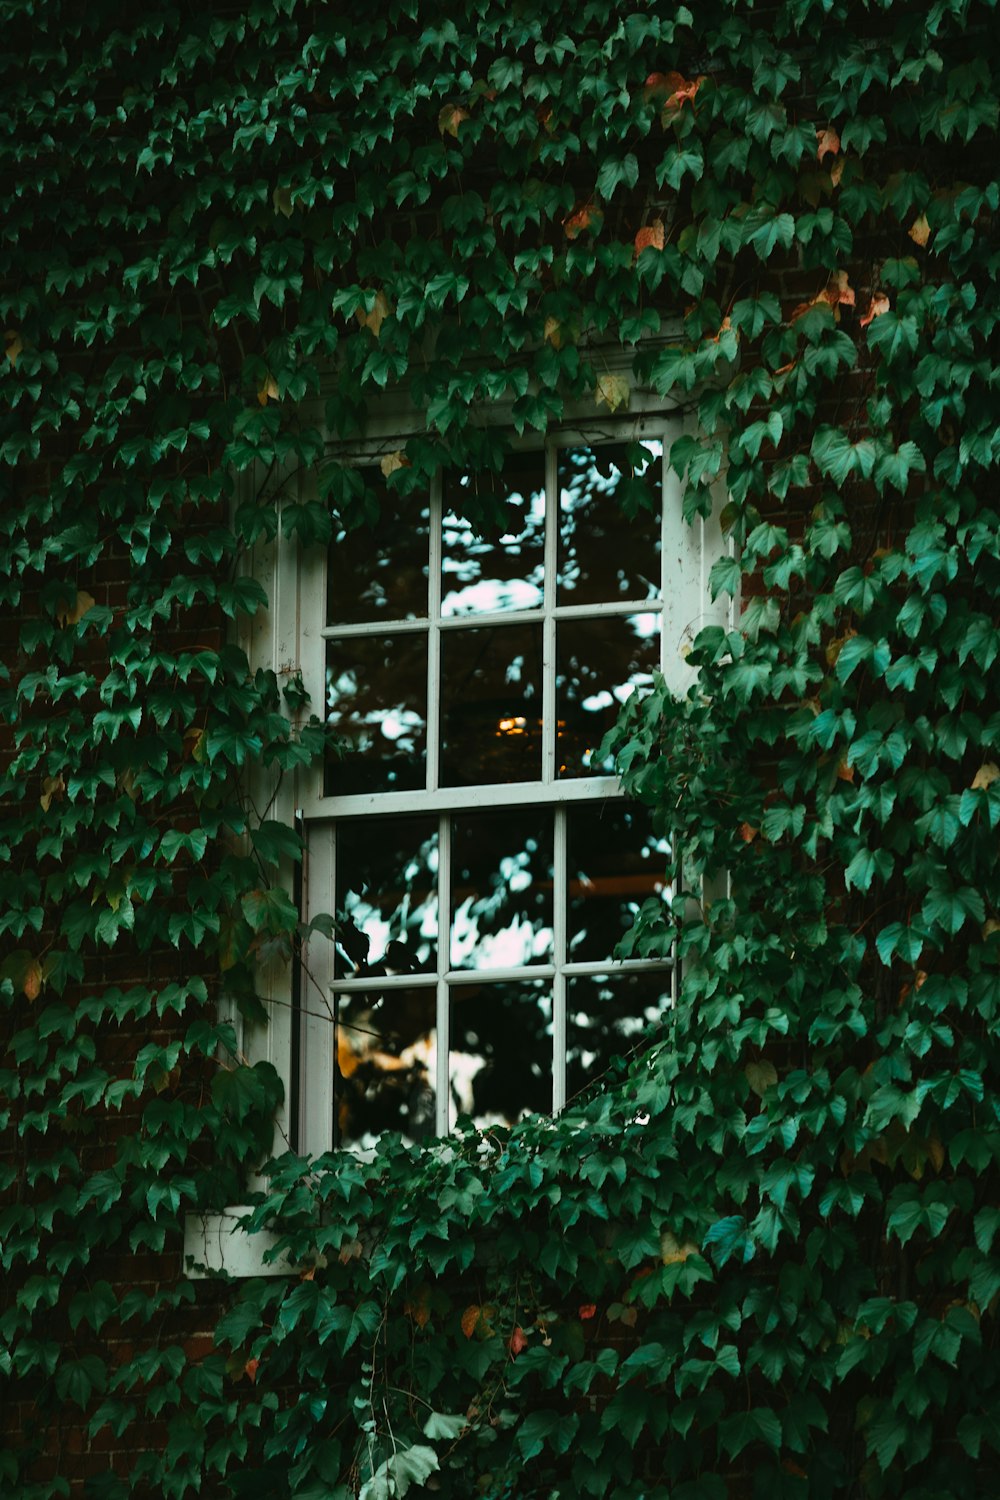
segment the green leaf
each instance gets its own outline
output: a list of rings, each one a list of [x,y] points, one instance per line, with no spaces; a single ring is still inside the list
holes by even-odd
[[[633,153],[629,153],[622,158],[609,157],[604,160],[598,173],[597,182],[597,190],[603,199],[610,200],[619,186],[624,182],[627,187],[634,188],[638,181],[639,170],[637,158]]]

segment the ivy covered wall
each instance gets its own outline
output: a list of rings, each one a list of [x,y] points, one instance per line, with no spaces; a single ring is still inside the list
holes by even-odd
[[[0,108],[0,427],[3,638],[3,1098],[0,1490],[10,1497],[244,1495],[380,1500],[425,1488],[456,1497],[979,1497],[995,1489],[1000,1445],[997,1017],[1000,1012],[997,415],[998,24],[990,3],[813,0],[680,6],[481,2],[474,14],[420,0],[346,11],[287,0],[180,7],[18,0],[4,14],[9,61]],[[296,849],[295,831],[253,814],[248,773],[290,774],[322,752],[322,734],[271,672],[251,674],[235,628],[269,602],[241,559],[279,526],[305,549],[324,546],[333,523],[376,524],[375,499],[335,450],[400,386],[426,418],[388,476],[402,497],[417,496],[443,462],[496,467],[504,440],[481,422],[484,404],[508,399],[515,432],[550,430],[571,400],[625,416],[637,386],[691,410],[691,433],[672,450],[692,520],[723,475],[734,554],[714,569],[714,589],[743,596],[738,628],[698,638],[699,688],[681,704],[659,690],[628,712],[615,738],[626,786],[673,830],[695,896],[679,912],[683,993],[623,1082],[484,1151],[474,1137],[425,1153],[388,1138],[375,1159],[277,1157],[252,1223],[276,1230],[302,1271],[234,1286],[186,1279],[180,1262],[184,1215],[243,1200],[247,1169],[268,1154],[280,1080],[242,1058],[217,1006],[222,991],[251,1009],[260,955],[294,954],[303,934],[277,874]],[[634,935],[635,952],[667,953],[675,930],[652,918]],[[317,499],[292,502],[280,482],[299,467],[315,473]],[[601,356],[610,342],[629,351],[631,379]]]

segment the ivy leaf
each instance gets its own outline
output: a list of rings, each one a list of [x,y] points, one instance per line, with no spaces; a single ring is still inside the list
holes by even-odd
[[[284,858],[299,861],[302,856],[302,839],[293,829],[273,820],[265,820],[256,828],[251,830],[251,842],[256,853],[267,862],[276,865]]]
[[[609,157],[603,162],[598,173],[597,182],[598,193],[605,201],[610,200],[619,186],[623,183],[630,188],[634,188],[638,181],[639,169],[637,157],[632,153],[628,153],[623,158]]]
[[[754,1257],[755,1249],[746,1220],[740,1215],[732,1215],[718,1221],[708,1230],[703,1243],[703,1250],[711,1250],[712,1258],[720,1269],[732,1258],[736,1258],[745,1265]]]
[[[422,1428],[424,1435],[432,1440],[453,1441],[457,1439],[465,1429],[468,1424],[466,1417],[458,1415],[450,1415],[432,1411],[424,1423]]]
[[[627,376],[619,374],[604,374],[598,376],[594,392],[595,405],[604,405],[613,413],[621,407],[628,405],[631,397],[631,386]]]
[[[86,1408],[93,1393],[103,1393],[106,1385],[106,1372],[104,1363],[97,1355],[91,1354],[78,1359],[70,1359],[63,1362],[56,1371],[55,1384],[57,1392],[62,1399],[70,1402],[82,1410]]]
[[[412,1486],[423,1487],[431,1474],[439,1470],[439,1461],[434,1450],[424,1445],[414,1445],[407,1448],[400,1448],[381,1464],[360,1490],[357,1500],[402,1500]]]

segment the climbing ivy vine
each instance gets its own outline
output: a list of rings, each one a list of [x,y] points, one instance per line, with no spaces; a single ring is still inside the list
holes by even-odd
[[[11,0],[0,126],[2,693],[3,1094],[0,1489],[12,1498],[239,1495],[381,1500],[426,1488],[457,1497],[978,1497],[991,1492],[999,1463],[1000,1115],[1000,813],[997,18],[985,0],[680,5],[403,0],[349,9],[276,0],[194,6]],[[724,486],[730,553],[712,568],[712,589],[738,599],[735,628],[702,630],[691,656],[699,682],[683,702],[658,689],[629,706],[611,740],[629,793],[650,805],[677,850],[675,923],[650,910],[629,937],[632,952],[680,955],[681,997],[639,1051],[564,1115],[419,1151],[387,1137],[370,1162],[347,1153],[307,1162],[271,1140],[280,1079],[240,1054],[220,996],[256,1015],[259,962],[294,958],[304,933],[281,875],[300,843],[249,791],[253,778],[290,776],[321,754],[324,736],[291,676],[251,671],[236,628],[269,603],[246,558],[279,530],[306,549],[326,546],[336,524],[378,526],[378,498],[338,455],[400,387],[425,419],[382,469],[405,503],[445,462],[496,468],[508,438],[481,414],[504,401],[517,434],[556,427],[570,401],[623,415],[642,389],[691,414],[671,453],[693,525]],[[272,1229],[299,1272],[235,1285],[189,1280],[179,1259],[184,1214],[244,1201],[249,1169],[272,1157],[247,1227]],[[630,351],[631,376],[605,360],[609,345]]]

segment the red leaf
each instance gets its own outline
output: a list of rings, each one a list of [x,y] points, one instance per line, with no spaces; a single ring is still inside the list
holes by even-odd
[[[244,1371],[252,1383],[255,1383],[257,1371],[259,1366],[259,1360],[255,1358],[248,1359],[244,1366]]]
[[[665,243],[664,222],[658,219],[649,225],[639,229],[635,237],[634,245],[637,258],[645,248],[652,248],[662,251]]]
[[[597,1312],[597,1308],[595,1304],[584,1304],[579,1309],[579,1316],[582,1322],[594,1318]]]
[[[508,1346],[512,1355],[516,1357],[523,1349],[527,1347],[528,1341],[523,1331],[520,1326],[515,1326],[508,1342]]]
[[[682,108],[685,101],[693,103],[698,89],[705,80],[705,76],[701,75],[690,81],[677,71],[672,70],[666,74],[657,72],[650,74],[645,81],[643,92],[647,101],[663,98],[664,102],[664,110],[676,112]]]
[[[884,293],[876,293],[872,297],[868,310],[859,320],[861,327],[867,327],[875,318],[890,310],[890,300]]]
[[[835,130],[828,128],[816,131],[817,141],[817,157],[820,162],[826,154],[832,154],[836,156],[840,151],[841,143],[839,136]]]
[[[592,202],[586,204],[563,221],[564,229],[567,238],[573,240],[590,227],[595,220],[599,223],[600,219]]]

